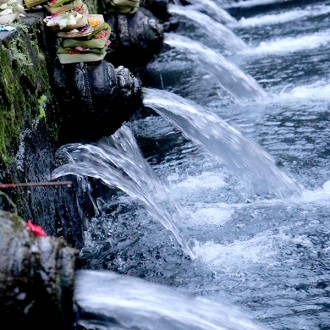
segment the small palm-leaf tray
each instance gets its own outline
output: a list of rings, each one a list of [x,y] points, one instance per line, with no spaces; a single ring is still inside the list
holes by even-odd
[[[19,13],[13,13],[11,14],[3,15],[2,17],[0,14],[0,25],[9,25],[15,20],[18,18]]]
[[[48,5],[45,5],[44,8],[51,14],[59,14],[57,13],[68,11],[78,7],[80,7],[83,5],[83,1],[81,0],[59,0],[48,3]]]
[[[42,4],[47,3],[47,0],[24,0],[24,4],[26,8],[31,8]]]
[[[93,49],[93,51],[79,52],[73,52],[75,51],[68,52],[68,50],[61,47],[59,47],[57,53],[58,58],[61,64],[70,64],[84,62],[94,62],[103,60],[106,54],[105,46],[103,49]]]
[[[0,25],[9,25],[18,18],[20,13],[24,12],[24,7],[19,3],[15,0],[0,0]]]
[[[104,21],[103,15],[91,14],[88,17],[88,27],[82,30],[76,29],[66,32],[59,32],[58,35],[61,41],[57,51],[57,55],[61,64],[66,64],[82,62],[90,62],[101,61],[105,56],[109,38],[111,33],[111,27],[106,23]]]
[[[87,25],[84,26],[80,28],[76,28],[68,31],[57,32],[57,37],[65,39],[70,38],[82,38],[86,37],[90,35],[99,27],[104,23],[104,19],[103,15],[97,14],[88,14],[87,19]]]
[[[50,29],[56,32],[64,31],[68,31],[72,30],[76,28],[82,28],[88,24],[88,10],[86,5],[82,4],[79,8],[79,13],[76,7],[67,11],[60,12],[46,17],[43,21]]]

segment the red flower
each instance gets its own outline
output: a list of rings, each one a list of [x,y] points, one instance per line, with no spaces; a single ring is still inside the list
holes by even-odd
[[[31,220],[29,219],[27,223],[27,225],[31,232],[37,236],[41,236],[44,237],[48,235],[45,232],[40,226],[32,224]]]

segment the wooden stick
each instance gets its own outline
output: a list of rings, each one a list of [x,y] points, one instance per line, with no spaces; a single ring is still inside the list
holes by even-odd
[[[53,182],[40,182],[22,183],[15,183],[1,184],[0,182],[0,188],[13,188],[24,187],[43,186],[58,186],[65,185],[69,187],[71,187],[72,183],[72,181],[57,181]]]

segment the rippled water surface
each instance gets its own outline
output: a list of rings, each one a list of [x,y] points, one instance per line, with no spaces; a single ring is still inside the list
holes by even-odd
[[[253,14],[246,9],[247,17],[235,17],[238,23],[230,23],[228,27],[249,45],[249,49],[225,56],[245,73],[253,77],[267,93],[262,100],[236,103],[211,75],[177,49],[167,47],[149,67],[148,83],[152,86],[170,91],[204,106],[241,132],[246,137],[257,143],[274,158],[278,167],[303,187],[303,194],[282,199],[267,199],[247,193],[239,178],[220,162],[216,161],[208,152],[186,138],[169,121],[147,108],[128,123],[143,154],[173,198],[185,209],[189,217],[176,223],[182,236],[188,243],[196,256],[194,262],[187,258],[171,235],[137,202],[119,190],[113,190],[108,194],[94,196],[101,215],[91,220],[88,245],[82,253],[86,268],[108,269],[146,279],[156,283],[169,285],[181,291],[235,304],[271,329],[313,330],[330,329],[330,101],[330,76],[329,1],[303,2],[282,10],[278,8]],[[182,29],[178,33],[188,38],[198,37],[193,29],[186,32]]]

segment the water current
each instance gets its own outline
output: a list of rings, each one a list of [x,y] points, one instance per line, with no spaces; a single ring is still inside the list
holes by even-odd
[[[125,130],[133,135],[141,155],[136,158],[135,147],[115,157],[134,155],[134,164],[127,162],[114,166],[128,177],[127,166],[137,175],[130,178],[128,188],[105,181],[110,169],[100,166],[100,158],[108,156],[113,142],[103,140],[97,145],[64,146],[64,150],[71,155],[71,167],[58,168],[54,175],[79,174],[100,178],[107,187],[113,185],[107,194],[92,194],[99,212],[90,221],[86,236],[86,247],[80,252],[84,267],[91,270],[81,272],[77,279],[77,300],[88,315],[83,321],[94,325],[106,316],[113,315],[118,329],[128,329],[140,324],[142,329],[247,329],[306,330],[330,329],[330,167],[330,60],[329,17],[330,1],[293,1],[290,6],[273,5],[291,1],[212,1],[233,15],[233,20],[221,21],[212,5],[202,7],[195,5],[188,10],[200,11],[218,24],[223,24],[247,46],[226,54],[194,19],[177,11],[184,24],[166,37],[165,49],[148,67],[148,85],[145,90],[145,108],[125,124]],[[266,193],[247,188],[260,175],[270,180],[272,173],[286,179],[285,193],[268,194],[285,184],[276,178]],[[207,143],[214,140],[214,126],[228,139],[217,139],[219,158],[207,148]],[[237,149],[226,129],[256,149]],[[160,214],[152,213],[143,201],[147,196],[158,203]],[[200,113],[200,119],[184,116],[187,104]],[[237,314],[236,307],[257,322],[236,323],[246,318]],[[95,285],[110,291],[108,296],[93,294]],[[211,323],[199,327],[202,318]],[[227,316],[233,324],[222,325]],[[207,61],[209,54],[219,62]],[[224,302],[235,305],[233,309],[224,306]],[[222,316],[216,319],[217,310],[222,310]],[[147,297],[142,297],[151,282]],[[118,274],[134,276],[131,280]],[[261,4],[264,10],[253,10]],[[95,150],[93,156],[85,150]],[[249,168],[243,165],[249,160]],[[142,185],[145,189],[135,190]]]

